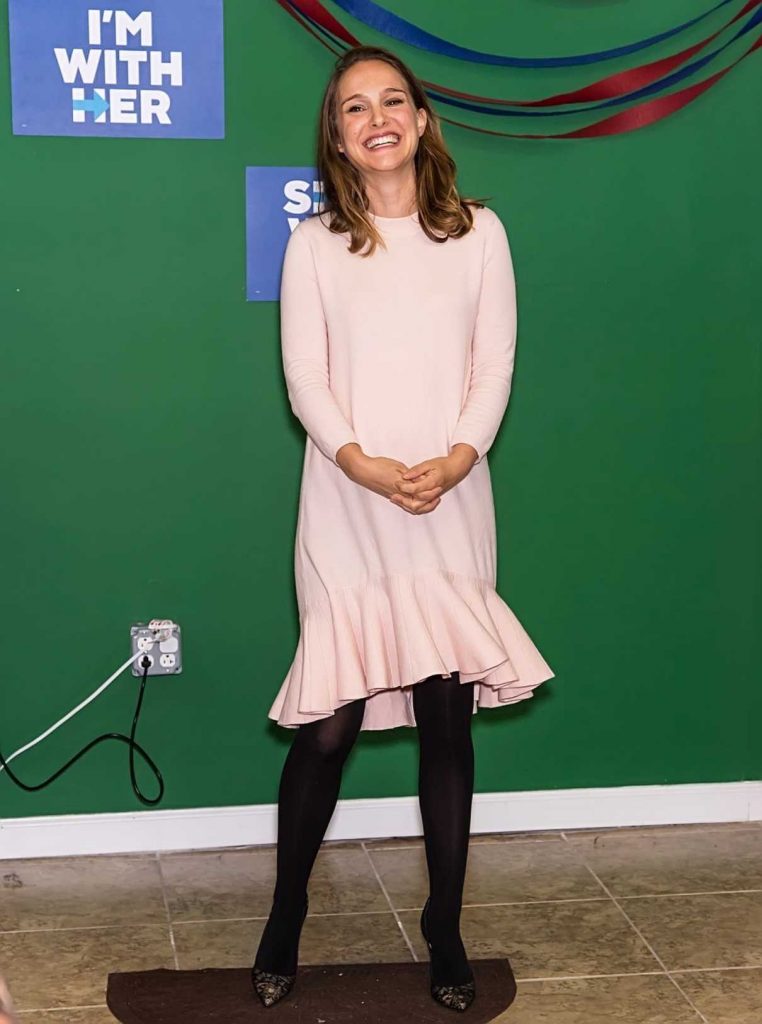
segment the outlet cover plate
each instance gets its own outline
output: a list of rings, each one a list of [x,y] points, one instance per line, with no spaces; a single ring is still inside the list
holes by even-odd
[[[131,626],[130,636],[131,642],[131,653],[135,655],[151,641],[151,645],[147,652],[153,661],[147,671],[148,676],[177,674],[182,672],[182,646],[181,627],[175,623],[152,627],[149,623],[138,623]],[[142,677],[144,670],[140,665],[140,658],[132,663],[132,674],[136,677]]]

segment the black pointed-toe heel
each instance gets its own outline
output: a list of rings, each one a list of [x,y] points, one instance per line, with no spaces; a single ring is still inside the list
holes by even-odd
[[[258,967],[255,963],[251,970],[251,978],[253,986],[260,1000],[265,1007],[270,1007],[283,999],[292,989],[296,979],[296,974],[283,975],[266,971]],[[308,895],[305,900],[301,925],[303,926],[308,910]]]
[[[427,913],[430,901],[428,897],[422,911],[420,925],[423,936],[429,949],[430,961],[430,976],[431,994],[434,1000],[446,1007],[461,1012],[467,1010],[473,1001],[476,993],[473,975],[468,982],[452,985],[434,984],[432,946],[428,936]]]

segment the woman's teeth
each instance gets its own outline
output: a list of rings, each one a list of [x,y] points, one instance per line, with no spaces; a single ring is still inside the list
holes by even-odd
[[[365,144],[368,149],[378,148],[379,146],[396,144],[399,140],[398,135],[385,135],[387,136],[376,137]]]

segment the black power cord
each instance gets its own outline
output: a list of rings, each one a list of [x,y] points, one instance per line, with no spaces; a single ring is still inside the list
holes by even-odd
[[[45,788],[58,778],[91,749],[100,743],[110,739],[114,739],[127,744],[129,748],[129,765],[131,784],[137,798],[144,804],[150,806],[158,804],[162,799],[165,787],[162,775],[152,758],[135,739],[136,730],[142,706],[148,670],[150,663],[148,659],[144,657],[143,671],[137,703],[129,737],[121,733],[106,733],[96,738],[84,747],[50,777],[39,784],[27,785],[18,778],[0,753],[0,764],[12,782],[25,791],[32,792]],[[159,785],[158,795],[154,798],[147,798],[139,788],[135,772],[135,751],[139,754],[153,773]]]

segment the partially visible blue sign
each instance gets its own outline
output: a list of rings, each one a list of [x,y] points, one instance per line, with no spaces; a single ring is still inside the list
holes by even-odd
[[[98,6],[97,0],[9,0],[13,131],[17,135],[93,136],[172,138],[224,138],[223,8],[220,0],[129,0],[129,10]]]
[[[246,168],[247,299],[251,301],[273,301],[279,299],[282,264],[287,240],[299,221],[322,208],[321,184],[317,179],[315,167],[282,167],[266,166]]]

